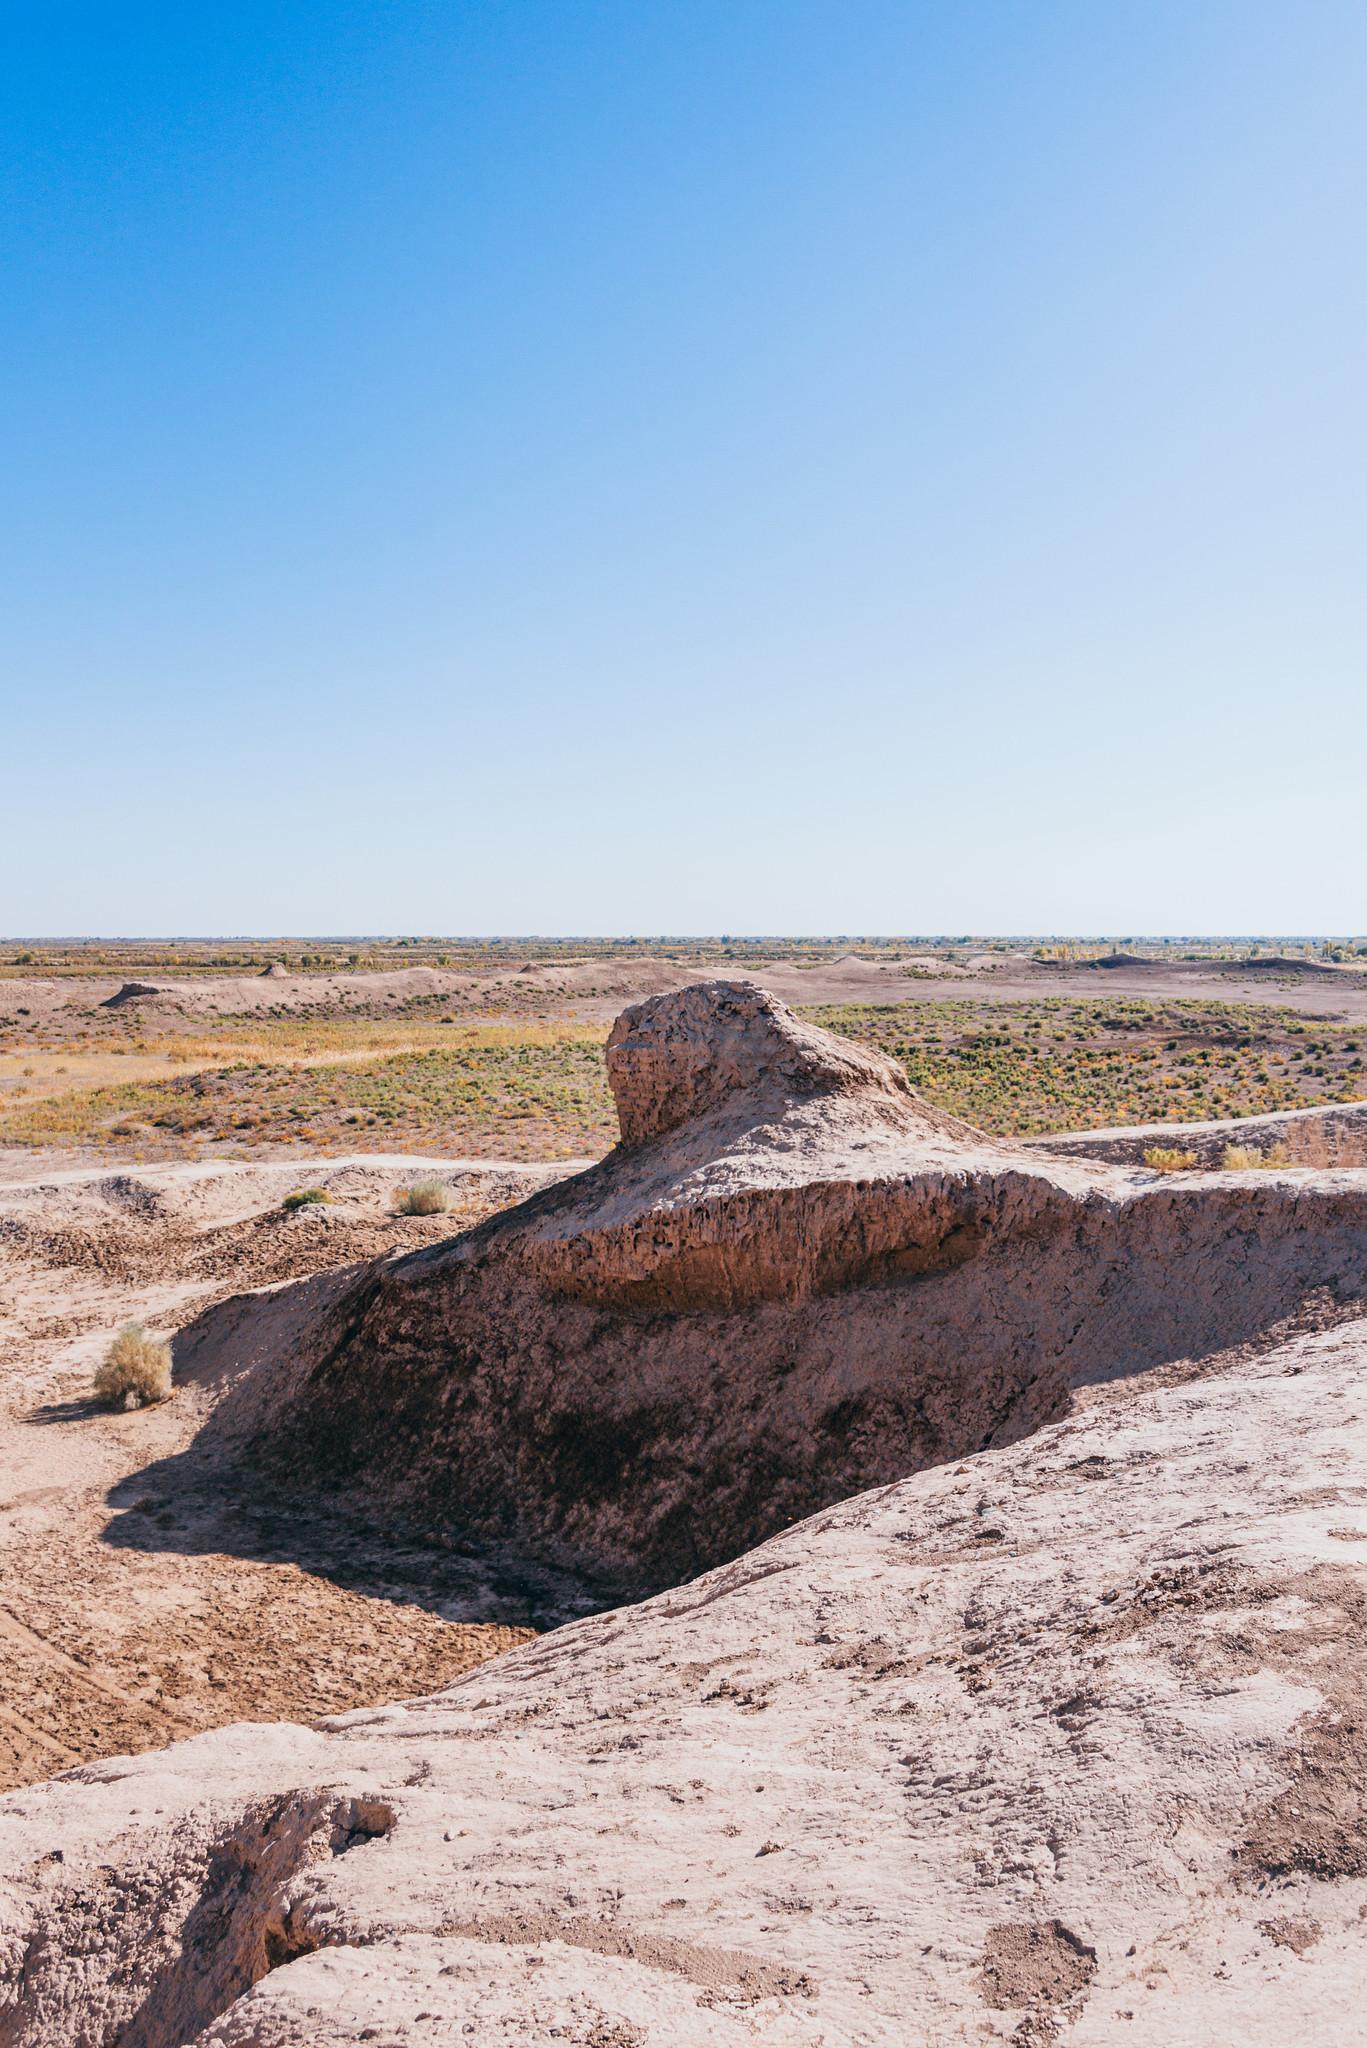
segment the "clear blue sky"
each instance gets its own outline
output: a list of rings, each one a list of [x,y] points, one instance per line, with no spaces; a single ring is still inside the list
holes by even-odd
[[[1358,930],[1367,924],[1367,9],[1350,0],[503,0],[237,0],[234,6],[72,4],[7,9],[0,41],[0,683],[4,690],[0,929],[6,932]]]

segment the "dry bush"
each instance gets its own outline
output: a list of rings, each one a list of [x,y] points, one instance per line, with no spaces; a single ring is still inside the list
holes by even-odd
[[[1254,1147],[1241,1145],[1229,1145],[1224,1148],[1221,1159],[1221,1165],[1224,1170],[1276,1169],[1291,1164],[1287,1147],[1279,1142],[1264,1152]]]
[[[287,1211],[293,1212],[306,1206],[330,1203],[333,1199],[327,1191],[316,1187],[293,1191],[284,1198],[281,1206]]]
[[[155,1404],[169,1397],[172,1390],[171,1349],[165,1341],[148,1336],[140,1324],[130,1323],[123,1328],[114,1339],[94,1375],[94,1390],[97,1396],[111,1406],[131,1408]]]
[[[1146,1149],[1143,1155],[1143,1164],[1158,1173],[1170,1173],[1192,1169],[1198,1164],[1195,1151],[1184,1151],[1169,1147],[1153,1146]]]
[[[451,1206],[451,1193],[445,1183],[434,1179],[426,1179],[405,1187],[395,1188],[394,1204],[398,1214],[422,1216],[443,1213]]]
[[[1245,1145],[1227,1144],[1222,1153],[1220,1162],[1222,1170],[1231,1171],[1251,1170],[1262,1167],[1265,1163],[1263,1153],[1257,1148]]]

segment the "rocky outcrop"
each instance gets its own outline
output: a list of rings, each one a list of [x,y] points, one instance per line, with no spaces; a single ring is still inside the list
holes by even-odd
[[[766,1118],[782,1118],[797,1104],[826,1094],[866,1100],[894,1127],[909,1132],[935,1130],[971,1138],[970,1129],[919,1100],[896,1062],[802,1022],[776,998],[750,983],[712,982],[640,1004],[622,1013],[608,1038],[607,1066],[625,1150],[723,1111],[731,1128],[751,1127]]]
[[[208,1318],[178,1355],[196,1373],[252,1362],[205,1432],[251,1470],[381,1503],[449,1539],[504,1543],[585,1575],[607,1595],[647,1593],[735,1555],[828,1503],[918,1469],[1012,1441],[1066,1411],[1074,1388],[1253,1339],[1318,1291],[1342,1304],[1367,1294],[1367,1189],[1358,1176],[1198,1176],[1181,1182],[997,1144],[919,1100],[894,1064],[798,1022],[776,999],[747,984],[709,983],[644,1002],[620,1018],[607,1048],[623,1141],[606,1160],[452,1242],[346,1276],[302,1343],[287,1295],[235,1306]]]
[[[562,2043],[574,2048],[1029,2048],[1346,2046],[1360,2038],[1367,1879],[1364,1570],[1367,1565],[1367,1347],[1361,1322],[1278,1346],[1232,1370],[1166,1389],[1128,1381],[1025,1441],[847,1500],[724,1568],[630,1610],[591,1617],[483,1667],[433,1697],[304,1727],[240,1725],[155,1754],[93,1765],[0,1800],[0,2043],[5,2048],[417,2048]]]

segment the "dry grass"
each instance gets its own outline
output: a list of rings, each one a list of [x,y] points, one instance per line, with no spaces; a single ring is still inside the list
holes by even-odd
[[[171,1349],[165,1341],[148,1336],[140,1324],[130,1323],[117,1334],[95,1372],[93,1383],[96,1396],[112,1407],[143,1407],[163,1401],[172,1393]]]
[[[451,1205],[451,1193],[446,1184],[436,1179],[423,1179],[408,1186],[396,1188],[394,1196],[394,1206],[401,1215],[424,1216],[447,1212]]]
[[[1197,1154],[1193,1151],[1153,1145],[1143,1152],[1143,1164],[1158,1173],[1171,1173],[1193,1169],[1197,1166]]]
[[[331,1203],[333,1198],[326,1190],[314,1187],[293,1191],[285,1196],[282,1203],[283,1209],[292,1212],[307,1206]]]
[[[432,1157],[543,1159],[598,1156],[618,1135],[603,1065],[603,1026],[562,1030],[449,1030],[427,1051],[355,1051],[206,1067],[161,1079],[16,1105],[0,1118],[0,1141],[9,1145],[97,1145],[183,1157],[205,1143],[250,1150],[277,1144],[307,1147],[311,1153],[405,1148]]]
[[[1227,1145],[1222,1152],[1220,1164],[1222,1169],[1228,1171],[1239,1171],[1280,1168],[1290,1164],[1289,1152],[1284,1144],[1276,1143],[1265,1151],[1252,1146],[1233,1144]]]

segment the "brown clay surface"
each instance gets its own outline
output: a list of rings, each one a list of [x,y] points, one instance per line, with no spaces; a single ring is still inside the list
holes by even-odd
[[[223,1297],[432,1242],[526,1191],[535,1174],[444,1169],[456,1195],[451,1214],[409,1219],[386,1213],[392,1188],[415,1171],[400,1161],[329,1162],[309,1177],[335,1189],[335,1206],[285,1215],[279,1201],[300,1178],[296,1167],[155,1168],[142,1173],[43,1177],[0,1189],[0,1787],[26,1782],[93,1757],[145,1749],[230,1720],[303,1717],[431,1687],[525,1637],[536,1601],[490,1588],[472,1563],[413,1543],[351,1501],[330,1511],[283,1486],[267,1499],[188,1475],[182,1458],[218,1397],[215,1388],[182,1382],[169,1403],[131,1413],[110,1413],[89,1399],[91,1370],[113,1330],[133,1316],[168,1334]]]
[[[1366,1324],[1292,1338],[1200,1384],[1129,1390],[1018,1443],[846,1500],[733,1563],[639,1606],[558,1629],[428,1697],[310,1727],[231,1727],[157,1754],[97,1764],[0,1802],[0,2041],[8,2048],[79,2048],[113,2039],[137,2048],[426,2048],[432,2043],[718,2048],[1036,2048],[1170,2047],[1345,2048],[1359,2037],[1364,1985],[1363,1608],[1367,1539],[1336,1536],[1367,1505]]]
[[[148,1031],[202,1028],[207,1021],[225,1017],[381,1017],[409,1013],[416,1005],[474,1015],[614,1017],[627,1003],[716,978],[718,967],[638,956],[533,962],[496,972],[422,966],[375,971],[279,972],[232,975],[153,973],[133,983],[115,976],[28,976],[11,971],[0,978],[0,1018],[65,1034],[130,1019]],[[723,969],[729,978],[753,980],[793,1006],[932,1001],[971,994],[975,1000],[1013,1002],[1057,996],[1214,998],[1232,1003],[1272,1003],[1326,1018],[1367,1019],[1367,970],[1269,958],[1261,962],[1146,960],[1109,968],[1090,963],[1042,962],[1025,955],[986,953],[953,964],[933,955],[884,963],[855,954],[807,965],[766,957],[750,961],[739,947]]]

